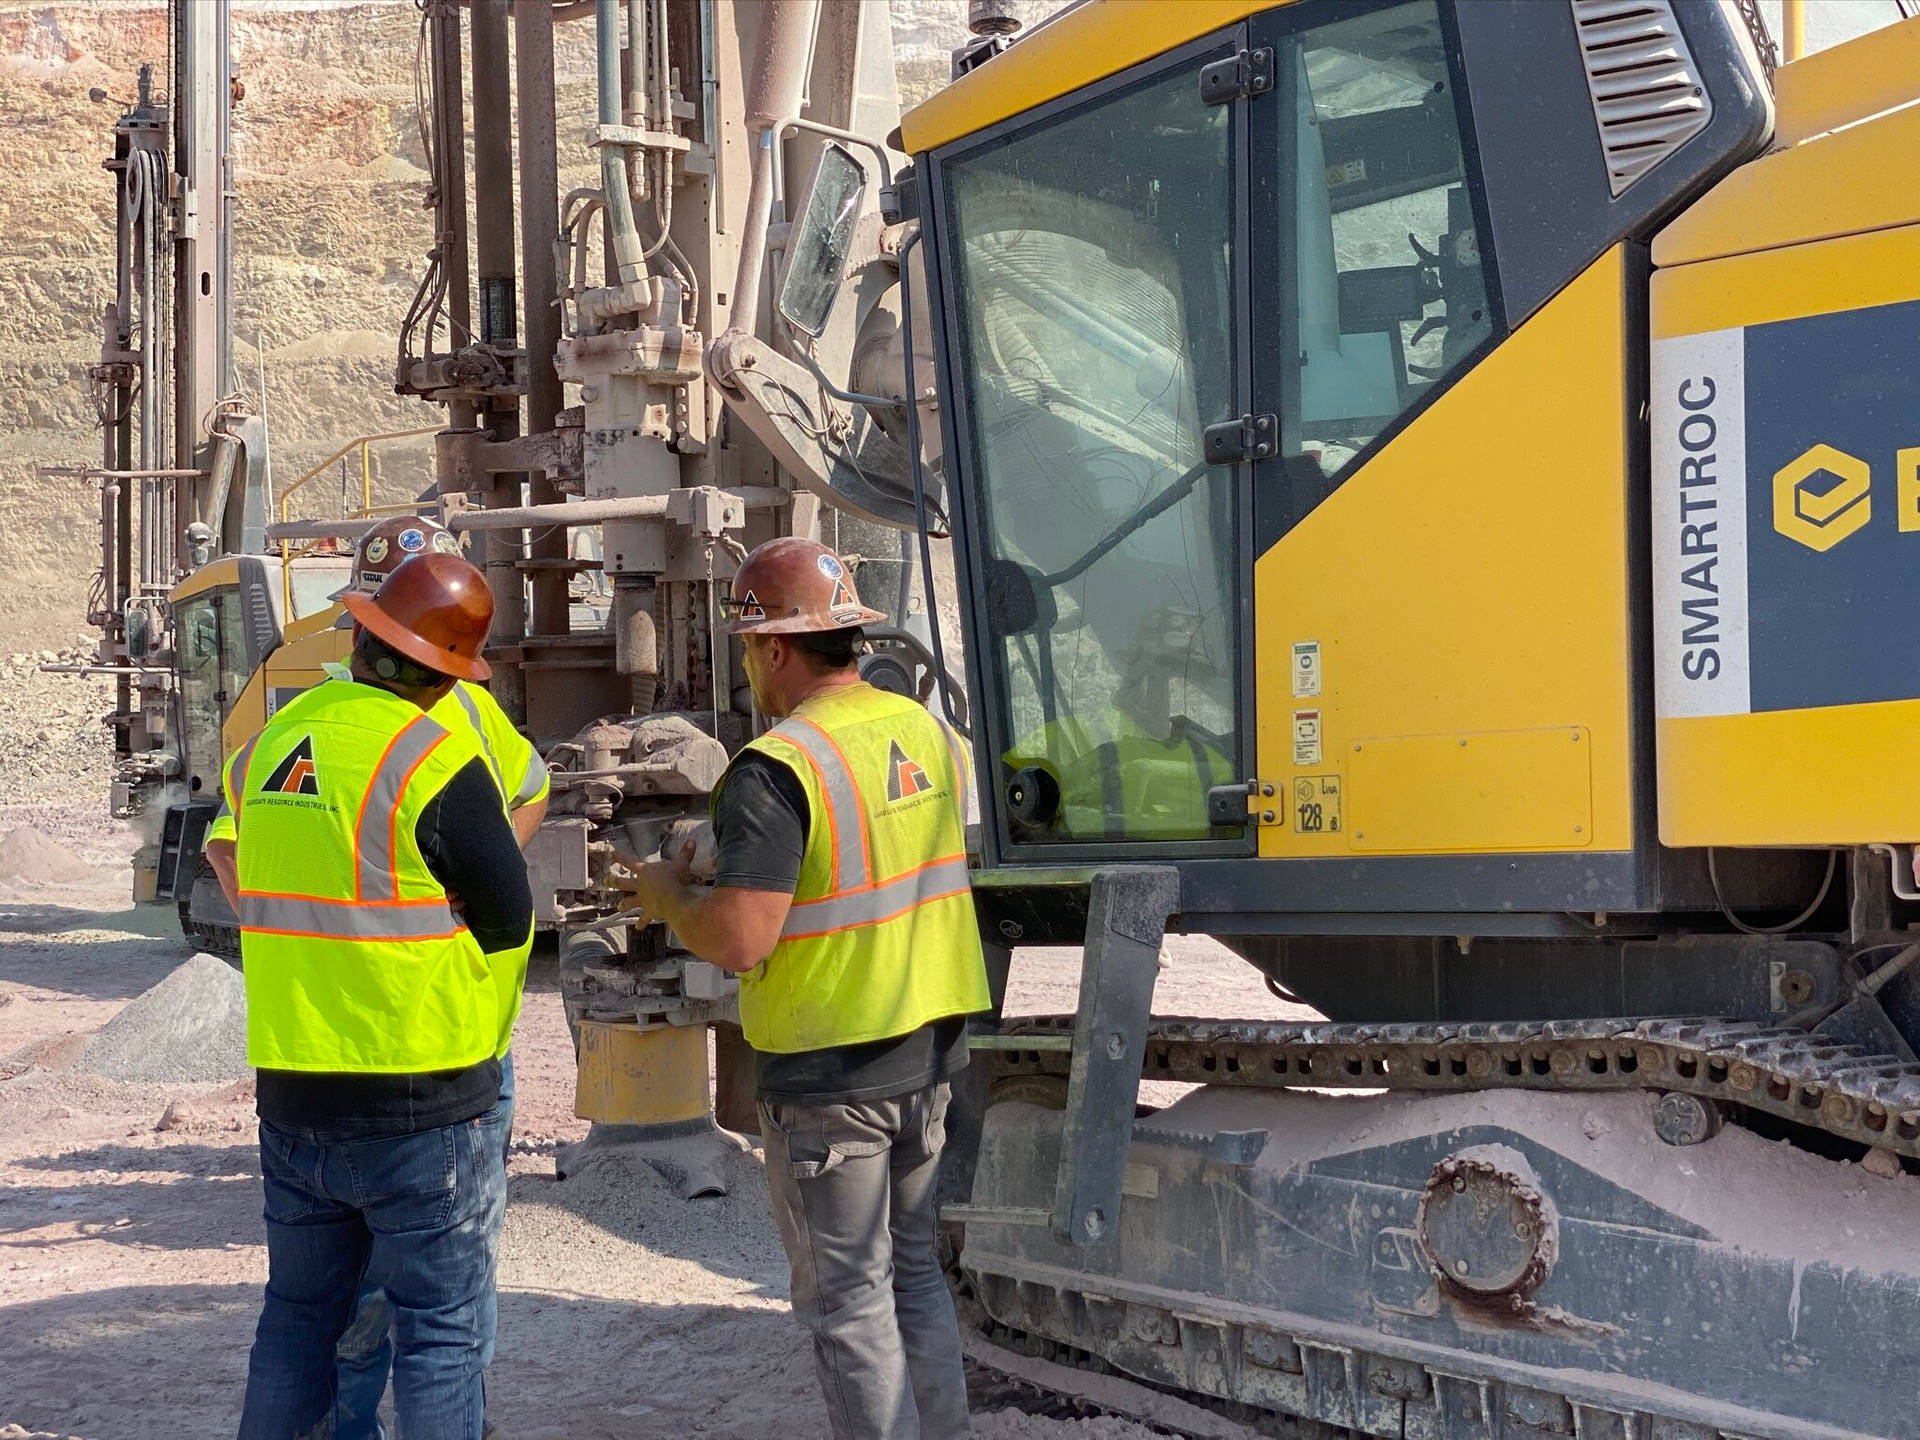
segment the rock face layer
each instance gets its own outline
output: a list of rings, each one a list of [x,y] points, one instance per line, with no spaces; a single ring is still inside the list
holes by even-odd
[[[234,293],[236,382],[255,395],[264,365],[276,484],[282,487],[360,433],[430,426],[442,412],[391,394],[395,336],[429,243],[424,157],[414,88],[418,11],[404,0],[314,4],[304,0],[238,0],[233,21],[233,62],[246,90],[232,117],[236,207]],[[86,481],[36,479],[35,465],[99,463],[99,418],[88,396],[86,370],[97,358],[102,313],[113,297],[112,183],[99,164],[110,153],[112,124],[133,98],[139,64],[153,62],[164,93],[167,46],[164,6],[139,0],[76,0],[55,4],[0,0],[0,127],[11,159],[0,202],[0,306],[10,342],[0,351],[0,533],[7,538],[1,651],[68,643],[86,614],[85,578],[97,562],[97,495]],[[901,92],[911,103],[946,82],[949,51],[965,39],[966,0],[892,0]],[[569,142],[592,117],[592,24],[560,25],[556,49],[564,187],[595,182],[588,152]],[[416,494],[430,479],[430,448],[419,442],[387,448],[376,463],[382,499]],[[357,470],[310,486],[336,504],[343,482],[358,488]],[[1055,8],[1051,0],[1031,0],[1032,18]]]

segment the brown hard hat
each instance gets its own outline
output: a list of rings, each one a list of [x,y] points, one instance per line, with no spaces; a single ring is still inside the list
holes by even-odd
[[[745,559],[732,583],[730,634],[779,634],[834,631],[886,620],[885,614],[861,604],[854,589],[850,570],[838,556],[818,542],[797,537],[785,537],[762,544]]]
[[[354,550],[354,560],[348,583],[331,598],[338,600],[354,590],[372,594],[399,565],[416,554],[432,552],[460,555],[460,541],[435,519],[410,514],[390,517],[382,520],[358,540]]]
[[[357,623],[399,653],[436,672],[470,680],[487,680],[492,671],[481,655],[495,606],[482,572],[460,556],[430,551],[407,558],[371,596],[358,591],[346,594],[341,601]]]

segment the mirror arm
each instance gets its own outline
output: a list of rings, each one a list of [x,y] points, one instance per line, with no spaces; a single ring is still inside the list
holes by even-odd
[[[790,130],[798,130],[860,146],[873,152],[879,159],[883,190],[892,190],[893,174],[890,156],[883,145],[863,135],[798,116],[792,116],[779,121],[770,132],[776,139],[772,146],[771,162],[773,193],[785,207],[784,162],[780,142]]]

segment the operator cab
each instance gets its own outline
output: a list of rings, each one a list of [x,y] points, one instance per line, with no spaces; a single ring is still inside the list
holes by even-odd
[[[1246,20],[1202,35],[1180,34],[1225,7],[1161,7],[1128,37],[1141,61],[1106,75],[1086,73],[1100,6],[1067,12],[910,114],[902,130],[924,187],[951,495],[976,710],[1001,774],[985,787],[987,860],[1246,855],[1256,848],[1244,791],[1267,729],[1293,726],[1303,768],[1322,770],[1317,702],[1327,665],[1313,636],[1254,635],[1253,567],[1543,304],[1613,246],[1638,239],[1764,139],[1772,118],[1752,45],[1724,7],[1649,4],[1626,30],[1600,6],[1504,0],[1337,3],[1247,8]],[[1253,713],[1258,667],[1291,666],[1287,713]],[[1364,583],[1369,557],[1351,554],[1355,585]]]

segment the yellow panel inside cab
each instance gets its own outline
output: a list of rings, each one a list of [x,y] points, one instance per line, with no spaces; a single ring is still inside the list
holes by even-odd
[[[1437,853],[1475,850],[1528,851],[1587,845],[1592,823],[1591,740],[1582,726],[1546,729],[1362,740],[1353,746],[1346,809],[1355,850],[1365,852]]]
[[[1327,856],[1390,849],[1400,852],[1623,850],[1632,848],[1628,560],[1626,268],[1618,249],[1599,260],[1502,343],[1258,560],[1254,579],[1258,774],[1292,798],[1307,790],[1318,829],[1301,828],[1298,805],[1259,832],[1262,856]],[[1296,643],[1320,647],[1320,695],[1296,701],[1290,661]],[[1317,747],[1296,748],[1295,709],[1315,709],[1321,742]],[[1376,762],[1354,746],[1386,745]],[[1553,745],[1526,732],[1556,732]]]
[[[1920,768],[1909,763],[1920,728],[1920,699],[1768,708],[1756,693],[1751,712],[1706,714],[1662,713],[1657,722],[1659,833],[1667,846],[1839,845],[1913,839],[1920,831]],[[1688,343],[1691,337],[1738,337],[1751,327],[1852,312],[1868,316],[1920,300],[1920,226],[1909,226],[1659,270],[1651,279],[1651,322],[1656,358],[1666,342]],[[1790,395],[1747,398],[1743,436],[1753,435],[1754,407],[1803,411],[1806,438],[1859,455],[1869,474],[1866,503],[1853,510],[1865,523],[1805,559],[1828,576],[1826,624],[1859,608],[1876,615],[1882,640],[1870,640],[1865,658],[1897,683],[1904,667],[1873,655],[1900,628],[1920,623],[1905,608],[1876,609],[1855,593],[1876,536],[1888,547],[1911,546],[1913,574],[1920,574],[1920,515],[1910,514],[1897,452],[1859,442],[1854,423],[1835,408],[1862,383],[1883,383],[1886,357],[1876,351],[1834,357],[1809,349],[1804,380]],[[1755,486],[1748,501],[1749,548],[1792,521],[1754,503],[1766,490]],[[1920,446],[1920,409],[1880,408],[1905,445]],[[1757,453],[1747,444],[1743,469],[1770,476],[1780,456]],[[1773,577],[1762,567],[1750,569],[1752,604],[1762,605]],[[1809,643],[1825,651],[1845,642],[1841,635],[1824,628]],[[1887,355],[1911,366],[1920,352],[1896,342]],[[1818,521],[1818,485],[1800,507]],[[1895,323],[1894,337],[1912,334],[1908,322]],[[1749,645],[1768,644],[1766,634],[1750,634]]]

